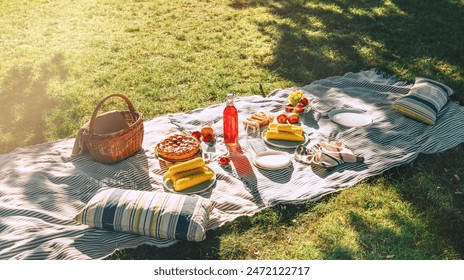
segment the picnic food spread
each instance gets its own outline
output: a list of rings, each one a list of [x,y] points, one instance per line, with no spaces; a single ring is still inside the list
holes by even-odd
[[[189,132],[176,133],[165,138],[156,145],[155,152],[159,158],[171,163],[169,169],[164,175],[165,185],[168,191],[183,192],[191,188],[195,189],[203,183],[213,178],[215,174],[207,165],[211,160],[211,156],[204,150],[203,159],[199,153],[201,142],[208,145],[202,149],[206,149],[211,145],[216,145],[216,136],[213,126],[203,123],[201,129]],[[288,111],[288,106],[295,107],[296,112],[286,112],[278,113],[276,118],[273,114],[260,111],[249,115],[243,122],[244,128],[253,127],[261,132],[261,128],[265,128],[262,135],[264,141],[274,147],[293,148],[297,145],[305,143],[306,138],[302,127],[296,124],[300,121],[301,108],[307,109],[311,107],[310,102],[300,89],[290,94],[288,100],[289,104],[284,108]],[[223,139],[225,145],[236,145],[238,136],[237,127],[237,110],[234,105],[233,95],[228,94],[226,105],[223,114]],[[270,150],[260,154],[253,160],[256,166],[268,169],[278,169],[286,167],[290,162],[290,158],[285,153]],[[230,155],[221,155],[218,161],[220,165],[226,167],[230,162]],[[277,160],[277,164],[261,163]],[[268,141],[278,141],[276,145]],[[285,146],[285,142],[292,143]]]
[[[200,142],[196,138],[191,135],[187,133],[183,132],[184,133],[177,133],[169,136],[164,139],[156,145],[155,150],[158,155],[164,159],[168,160],[179,161],[185,160],[193,157],[199,153],[200,149]]]

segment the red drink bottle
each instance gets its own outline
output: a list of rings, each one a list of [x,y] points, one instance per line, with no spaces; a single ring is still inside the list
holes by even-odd
[[[227,96],[226,106],[223,112],[223,131],[224,143],[228,145],[233,145],[238,144],[238,112],[234,104],[234,99],[233,94],[229,93]]]

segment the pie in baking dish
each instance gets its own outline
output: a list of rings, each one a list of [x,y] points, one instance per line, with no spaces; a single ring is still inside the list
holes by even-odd
[[[184,132],[174,134],[167,137],[161,141],[156,145],[155,150],[156,154],[166,160],[179,161],[186,160],[191,158],[198,154],[200,150],[200,142],[195,138],[189,134]]]

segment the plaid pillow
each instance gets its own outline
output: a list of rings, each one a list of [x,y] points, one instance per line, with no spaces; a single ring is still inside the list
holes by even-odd
[[[80,211],[74,219],[78,223],[104,229],[151,236],[157,238],[178,239],[192,241],[201,241],[205,239],[206,226],[209,220],[210,211],[214,208],[215,203],[199,196],[190,196],[171,193],[128,190],[113,188],[103,188],[95,194],[82,211]]]
[[[393,104],[393,108],[398,110],[407,116],[431,125],[435,124],[438,113],[447,102],[449,97],[453,94],[453,90],[444,84],[425,78],[417,78],[413,87],[412,87],[407,95],[399,99]]]

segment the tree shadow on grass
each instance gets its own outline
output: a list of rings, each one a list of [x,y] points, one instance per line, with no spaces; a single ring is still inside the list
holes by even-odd
[[[462,170],[464,170],[464,163],[461,157],[455,155],[464,154],[464,142],[454,149],[431,155],[419,155],[418,159],[409,165],[398,167],[388,171],[385,174],[394,185],[399,194],[406,200],[411,202],[417,210],[417,212],[422,213],[427,219],[428,228],[449,244],[460,254],[461,258],[464,257],[464,183],[462,176]],[[418,170],[425,170],[428,172],[418,172]]]
[[[429,232],[420,224],[416,224],[409,219],[394,213],[390,214],[390,216],[385,218],[392,226],[381,225],[377,223],[372,223],[368,214],[350,213],[350,223],[358,233],[359,237],[358,242],[361,246],[365,259],[397,259],[408,260],[420,258],[425,255],[436,256],[440,255],[440,251],[434,251],[435,246],[429,246],[433,242],[433,235]],[[336,250],[332,250],[325,256],[331,260],[337,257]]]
[[[57,100],[48,94],[48,86],[51,81],[56,78],[62,80],[66,79],[68,72],[67,68],[63,63],[63,56],[59,54],[53,57],[49,63],[45,63],[41,65],[38,71],[38,75],[34,74],[34,70],[31,66],[27,67],[12,69],[4,78],[0,90],[0,153],[5,153],[11,151],[14,147],[31,145],[46,142],[46,136],[47,126],[45,118],[48,112],[57,105]]]
[[[220,249],[220,243],[219,236],[217,231],[208,231],[206,241],[198,242],[181,241],[173,245],[166,248],[158,248],[147,245],[143,245],[133,249],[126,249],[122,251],[117,251],[106,259],[110,260],[124,259],[127,260],[183,260],[187,259],[194,260],[215,260],[220,259],[219,253]]]
[[[464,92],[463,69],[464,63],[463,46],[459,42],[464,42],[464,33],[460,32],[464,27],[464,5],[449,1],[445,3],[437,1],[404,1],[400,0],[388,2],[380,1],[347,1],[333,0],[325,1],[281,0],[273,1],[255,0],[235,0],[229,6],[238,9],[264,7],[274,18],[256,23],[263,35],[271,38],[275,43],[274,53],[275,57],[274,61],[262,66],[299,85],[305,85],[317,79],[375,68],[393,74],[413,82],[415,76],[423,76],[438,80],[450,86],[458,92]],[[454,96],[463,102],[464,94]]]

